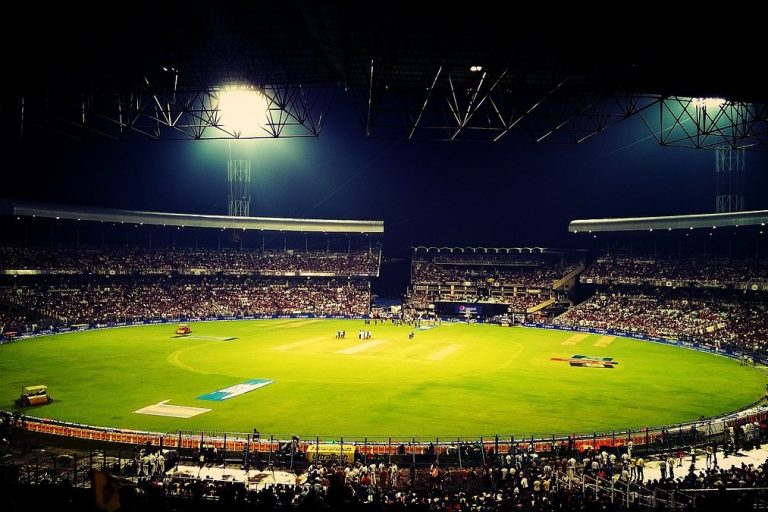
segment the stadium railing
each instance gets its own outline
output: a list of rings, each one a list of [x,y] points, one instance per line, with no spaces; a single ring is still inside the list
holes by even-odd
[[[761,423],[768,418],[768,408],[761,399],[742,410],[721,417],[671,425],[586,434],[515,435],[472,438],[380,437],[304,437],[300,439],[291,435],[238,433],[232,432],[180,431],[173,433],[150,432],[85,425],[43,418],[18,416],[14,427],[33,433],[63,436],[78,439],[135,446],[143,445],[176,450],[181,458],[190,458],[205,447],[214,448],[221,461],[244,464],[275,464],[289,466],[306,463],[308,453],[332,446],[338,447],[338,458],[345,458],[346,448],[354,447],[355,458],[363,462],[394,462],[400,464],[428,465],[436,462],[441,465],[470,466],[501,463],[510,454],[525,451],[564,457],[574,453],[609,451],[613,453],[625,452],[630,445],[636,454],[670,453],[680,449],[686,450],[715,442],[723,446],[731,442],[747,444],[756,440],[741,438],[740,425]],[[737,439],[730,439],[729,427],[733,427]],[[331,448],[329,460],[335,457]]]

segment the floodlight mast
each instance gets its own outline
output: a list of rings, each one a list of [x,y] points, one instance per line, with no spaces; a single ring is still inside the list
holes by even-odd
[[[268,123],[269,103],[263,92],[246,85],[236,85],[220,87],[218,109],[222,126],[237,139],[244,137],[250,137],[264,131],[265,127]],[[251,185],[251,162],[247,159],[232,158],[232,143],[229,142],[229,159],[227,163],[227,172],[229,189],[228,202],[228,215],[234,217],[250,217]]]
[[[745,172],[746,149],[742,148],[733,148],[729,146],[720,146],[715,149],[716,163],[716,213],[727,213],[744,211],[744,191],[743,187]]]
[[[235,217],[246,217],[250,216],[250,208],[251,194],[250,190],[251,182],[251,164],[250,160],[242,159],[232,159],[231,154],[227,164],[228,173],[229,193],[229,206],[228,215]]]

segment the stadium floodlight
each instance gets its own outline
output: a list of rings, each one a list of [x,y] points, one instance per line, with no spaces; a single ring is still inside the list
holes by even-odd
[[[711,109],[718,109],[723,106],[726,102],[726,100],[722,98],[692,98],[692,104],[696,107],[703,108],[704,110]]]
[[[235,85],[221,87],[218,92],[218,109],[222,128],[233,133],[237,138],[258,135],[263,131],[263,127],[267,122],[267,115],[269,108],[269,102],[263,92],[252,86]]]

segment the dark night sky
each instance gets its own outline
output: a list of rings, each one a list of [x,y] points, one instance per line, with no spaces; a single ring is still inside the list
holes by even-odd
[[[509,246],[525,245],[566,246],[579,245],[566,232],[571,219],[713,212],[715,191],[714,152],[658,146],[639,119],[628,119],[581,145],[555,145],[424,142],[366,139],[350,100],[339,92],[320,138],[236,141],[231,144],[232,153],[252,159],[253,183],[251,215],[385,220],[384,252],[399,252],[407,246],[419,244]],[[226,214],[226,162],[230,145],[227,141],[77,142],[53,139],[15,144],[5,176],[15,176],[1,194],[7,198],[81,205],[191,213]],[[756,152],[747,156],[747,209],[768,209],[768,157]]]

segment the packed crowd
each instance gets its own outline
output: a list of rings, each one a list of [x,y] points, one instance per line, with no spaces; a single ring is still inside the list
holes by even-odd
[[[241,275],[282,275],[286,273],[319,273],[335,275],[368,277],[378,275],[379,261],[379,251],[332,252],[315,252],[293,251],[271,252],[198,249],[158,250],[135,248],[76,248],[72,247],[50,248],[26,248],[5,246],[0,248],[0,270],[37,270],[49,273],[78,274],[175,274],[218,273]]]
[[[66,326],[76,324],[99,324],[160,319],[179,319],[215,316],[241,316],[282,314],[361,315],[368,313],[370,297],[368,280],[341,280],[330,278],[249,278],[229,276],[187,277],[106,277],[56,276],[57,277],[17,280],[0,285],[0,301],[24,314],[24,329],[31,329],[33,323],[42,328]],[[18,319],[12,324],[18,328]]]
[[[715,260],[702,258],[676,260],[647,257],[605,256],[593,263],[581,276],[581,281],[609,284],[625,284],[638,285],[645,284],[665,286],[667,282],[674,286],[685,286],[701,288],[731,288],[753,283],[768,283],[768,261],[747,261]]]
[[[566,264],[554,263],[543,260],[536,261],[526,260],[511,260],[505,263],[500,260],[493,263],[486,262],[474,263],[467,261],[465,256],[456,261],[450,259],[446,256],[441,256],[439,260],[414,259],[412,266],[411,284],[420,284],[469,283],[476,285],[498,284],[504,286],[522,286],[530,288],[551,288],[554,282],[578,267],[576,264]]]
[[[248,478],[248,466],[234,466],[230,472],[222,465],[222,479],[201,475],[201,469],[225,463],[223,453],[208,445],[194,451],[192,460],[199,461],[197,478],[190,468],[175,467],[179,462],[175,450],[143,449],[113,467],[127,478],[113,479],[110,490],[119,494],[120,510],[349,510],[488,511],[623,510],[670,509],[675,506],[690,510],[749,510],[767,495],[760,490],[768,487],[768,460],[763,463],[744,463],[741,450],[759,449],[768,429],[765,420],[744,417],[731,423],[722,433],[705,435],[692,430],[685,435],[672,433],[662,437],[654,450],[636,449],[631,442],[621,447],[578,446],[572,438],[544,445],[522,442],[507,445],[496,452],[493,445],[471,442],[421,446],[416,455],[408,454],[404,445],[397,447],[397,454],[365,456],[356,450],[353,463],[328,462],[324,465],[307,461],[301,451],[289,459],[297,462],[292,483],[263,485],[260,478]],[[0,493],[0,508],[14,511],[18,503],[36,503],[32,496],[25,494],[41,487],[15,488]],[[53,490],[55,482],[35,471],[34,482]],[[255,456],[254,464],[262,475],[274,467]],[[72,489],[66,472],[57,477],[64,490]],[[0,417],[0,426],[10,426],[11,416]],[[72,503],[72,496],[63,494],[64,503]],[[725,489],[754,491],[724,493]],[[652,463],[653,475],[647,471]]]
[[[768,346],[768,324],[765,320],[768,309],[768,303],[758,300],[748,301],[737,295],[723,293],[695,295],[678,290],[628,289],[603,291],[553,320],[556,325],[615,330],[671,339],[691,340],[709,345],[717,349],[734,348],[740,351],[767,350]]]
[[[0,311],[0,334],[7,332],[16,332],[24,330],[24,315],[16,314],[16,313]]]
[[[650,461],[648,455],[634,453],[631,446],[616,450],[563,450],[557,453],[537,453],[523,447],[512,448],[505,454],[489,454],[486,463],[461,467],[438,464],[432,452],[433,463],[427,468],[411,465],[401,469],[393,462],[357,460],[354,464],[312,464],[304,471],[297,471],[294,484],[267,485],[260,490],[251,489],[241,481],[222,481],[175,476],[154,475],[141,478],[138,483],[121,494],[121,505],[131,510],[170,500],[212,500],[228,507],[245,503],[273,510],[363,509],[370,510],[489,511],[519,510],[540,511],[569,510],[621,510],[630,502],[635,509],[650,508],[662,509],[673,504],[671,492],[676,491],[676,502],[697,511],[705,505],[745,504],[755,499],[755,493],[732,494],[723,500],[723,494],[713,501],[711,494],[697,495],[696,489],[758,489],[768,486],[768,461],[759,465],[739,463],[725,452],[719,452],[717,444],[709,444],[703,449],[662,453],[654,457],[661,470],[660,478],[649,478],[644,471]],[[688,463],[688,457],[695,457],[696,452],[707,461],[696,468]],[[175,507],[184,502],[175,501]]]
[[[543,256],[508,254],[474,254],[452,253],[453,254],[414,255],[411,271],[411,285],[407,298],[408,307],[418,310],[425,310],[437,302],[469,302],[507,304],[509,313],[523,313],[550,298],[549,293],[539,293],[535,290],[551,290],[554,282],[578,268],[578,264],[557,262]],[[534,289],[533,293],[519,293],[521,288]],[[514,288],[518,288],[517,293],[512,294]]]
[[[408,296],[407,301],[409,307],[420,310],[428,309],[430,305],[436,302],[484,302],[491,303],[508,304],[509,308],[509,312],[525,312],[530,308],[544,302],[550,298],[548,295],[538,294],[526,294],[502,296],[491,296],[480,299],[475,294],[426,292],[415,290]]]

